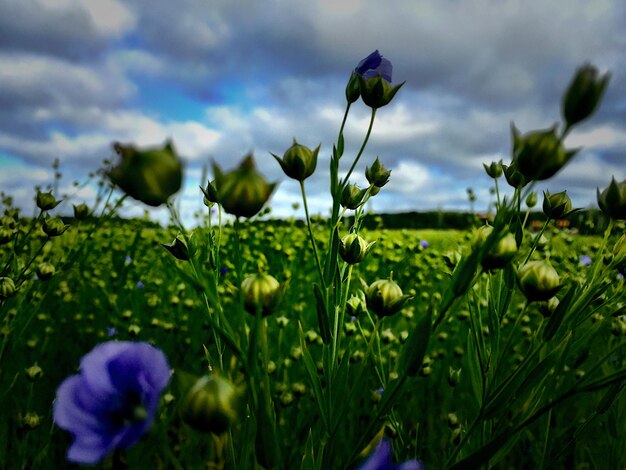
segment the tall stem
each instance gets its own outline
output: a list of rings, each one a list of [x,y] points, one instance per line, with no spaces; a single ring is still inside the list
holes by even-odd
[[[312,229],[309,213],[305,190],[304,185],[304,181],[300,181],[300,186],[303,203],[305,212],[306,220],[309,236],[311,243],[321,284],[325,288],[325,283],[323,273],[320,262],[316,244]]]

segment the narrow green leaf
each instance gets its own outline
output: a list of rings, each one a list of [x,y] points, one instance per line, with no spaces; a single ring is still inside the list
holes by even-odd
[[[328,314],[326,307],[324,296],[320,287],[317,283],[313,285],[314,290],[314,294],[316,299],[317,309],[316,307],[319,328],[322,339],[325,344],[329,344],[331,340],[330,327],[329,323]]]
[[[559,303],[550,317],[543,333],[543,339],[546,341],[550,341],[555,335],[563,321],[576,292],[577,288],[576,283],[572,284],[563,298]]]
[[[616,382],[610,386],[600,401],[596,409],[597,413],[602,414],[606,413],[609,409],[619,394],[623,391],[625,386],[624,383]]]
[[[467,370],[472,390],[477,403],[481,408],[482,404],[483,385],[482,380],[481,367],[476,345],[471,332],[468,332],[468,337],[465,358],[468,366]]]
[[[338,140],[337,151],[337,158],[341,158],[342,154],[343,156],[344,148],[344,137],[342,132],[339,136]]]
[[[319,409],[321,418],[326,428],[329,429],[329,424],[327,420],[325,398],[322,388],[317,369],[310,353],[304,337],[304,334],[301,323],[298,324],[300,345],[303,354],[302,358],[311,384],[316,403]]]
[[[413,330],[404,346],[400,362],[400,370],[410,376],[415,376],[420,370],[427,350],[431,332],[432,324],[432,311],[429,309],[428,313],[421,318]]]
[[[339,238],[338,230],[335,226],[330,244],[329,250],[330,254],[326,264],[324,268],[324,277],[325,285],[329,286],[333,283],[338,267],[338,260]]]

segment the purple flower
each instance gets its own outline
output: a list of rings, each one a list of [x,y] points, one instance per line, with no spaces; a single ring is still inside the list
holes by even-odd
[[[358,470],[424,470],[424,466],[417,460],[412,460],[399,464],[394,464],[392,458],[392,448],[390,442],[383,438],[378,445],[376,449],[363,464]]]
[[[67,455],[68,461],[85,464],[93,464],[98,462],[114,449],[127,448],[135,444],[150,427],[154,419],[161,393],[169,381],[170,369],[163,352],[146,343],[108,341],[97,346],[81,359],[80,374],[69,377],[59,386],[53,408],[53,419],[58,426],[70,432],[75,437]]]
[[[586,267],[590,266],[592,263],[592,258],[587,255],[582,255],[581,257],[580,255],[579,262],[580,264]]]
[[[142,281],[138,281],[136,285],[137,288],[139,289],[143,289],[144,287],[144,283]]]
[[[387,81],[391,83],[392,79],[392,65],[390,61],[382,57],[378,50],[376,50],[363,60],[362,59],[355,69],[356,73],[366,79],[372,78],[380,76]]]
[[[116,335],[117,333],[117,331],[115,327],[106,327],[106,330],[107,336],[111,337]]]
[[[228,272],[228,268],[226,267],[221,267],[220,270],[220,274],[223,276],[227,274]]]
[[[420,246],[425,249],[429,247],[429,243],[425,240],[420,240]]]
[[[132,259],[128,254],[125,258],[124,263],[126,265],[128,265],[132,263]]]

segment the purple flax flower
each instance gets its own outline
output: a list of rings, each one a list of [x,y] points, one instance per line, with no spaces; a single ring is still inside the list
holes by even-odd
[[[581,257],[580,255],[579,262],[580,264],[586,267],[590,266],[592,263],[592,258],[587,255],[582,255]]]
[[[420,240],[420,246],[425,249],[429,247],[429,243],[425,240]]]
[[[108,341],[97,346],[81,360],[80,373],[68,378],[59,386],[53,408],[53,419],[58,426],[70,432],[75,437],[67,455],[68,461],[85,464],[95,464],[116,448],[127,448],[135,444],[150,427],[154,419],[161,393],[169,381],[170,369],[163,352],[146,343]]]
[[[137,288],[139,289],[143,289],[144,287],[144,283],[142,281],[138,281],[136,285]]]
[[[383,438],[378,445],[376,449],[363,464],[358,470],[424,470],[424,466],[417,460],[412,460],[399,464],[394,464],[392,458],[392,448],[390,442]]]
[[[106,330],[107,336],[112,337],[116,335],[117,333],[117,331],[115,327],[106,327]]]
[[[390,61],[382,57],[378,50],[376,50],[363,60],[362,59],[355,69],[356,73],[366,79],[372,78],[380,76],[388,82],[391,83],[392,79],[392,65]]]

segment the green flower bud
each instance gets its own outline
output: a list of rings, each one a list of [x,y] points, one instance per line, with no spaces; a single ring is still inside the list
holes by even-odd
[[[43,211],[47,211],[52,209],[56,207],[62,201],[57,201],[51,192],[46,193],[38,192],[36,196],[36,203],[37,207]]]
[[[561,192],[552,194],[547,191],[544,192],[543,211],[546,216],[551,219],[561,219],[568,216],[572,211],[572,206],[571,201],[565,190]]]
[[[537,306],[540,313],[544,318],[550,317],[555,310],[559,304],[559,300],[555,295],[548,300],[539,302],[538,301]]]
[[[13,280],[8,277],[0,277],[0,300],[4,300],[14,295],[16,291],[16,287]]]
[[[391,279],[385,280],[377,280],[368,287],[366,294],[366,299],[367,307],[379,317],[391,316],[401,310],[408,300],[413,297],[409,295],[404,295],[400,287]]]
[[[247,312],[256,316],[257,308],[261,308],[261,312],[263,316],[267,316],[271,314],[279,303],[282,298],[282,290],[278,281],[271,275],[262,273],[258,273],[246,277],[242,282],[241,287],[244,300],[244,306]]]
[[[564,95],[562,101],[562,113],[565,123],[568,128],[581,121],[589,117],[598,107],[611,76],[609,72],[600,77],[597,69],[593,65],[585,64],[577,70]]]
[[[29,380],[33,381],[33,382],[39,379],[43,376],[43,370],[36,364],[24,370]]]
[[[626,220],[626,179],[620,183],[617,183],[613,177],[610,184],[601,194],[598,188],[597,191],[597,198],[600,209],[612,218],[619,220]]]
[[[527,180],[535,181],[547,179],[551,177],[567,164],[572,157],[577,153],[579,149],[571,150],[566,150],[563,145],[556,132],[556,127],[546,130],[533,131],[521,136],[515,127],[512,127],[513,141],[513,150],[514,160],[517,164],[517,168]]]
[[[461,373],[461,369],[454,369],[451,365],[449,368],[448,379],[448,383],[451,387],[455,387],[460,383]]]
[[[4,227],[0,227],[0,246],[9,243],[13,238],[15,234],[15,230],[2,226]]]
[[[559,275],[549,262],[545,261],[530,261],[521,268],[518,273],[518,279],[520,288],[529,302],[538,301],[544,301],[548,300],[556,294],[561,288]]]
[[[176,258],[183,261],[187,261],[195,255],[196,249],[196,245],[193,240],[194,234],[193,231],[186,242],[181,234],[178,234],[172,243],[168,244],[161,244],[166,250]]]
[[[350,77],[345,90],[346,98],[348,103],[354,103],[359,99],[360,95],[360,85],[359,74],[353,72]]]
[[[367,180],[370,184],[376,188],[381,188],[386,185],[390,177],[391,171],[386,169],[380,162],[378,156],[375,161],[371,167],[366,167],[365,175]]]
[[[252,154],[248,154],[237,168],[227,173],[223,173],[219,167],[214,163],[215,183],[217,190],[219,204],[223,206],[225,211],[236,216],[249,217],[256,215],[267,201],[277,184],[269,184],[263,176],[256,170]]]
[[[507,182],[511,187],[516,188],[523,188],[527,183],[526,178],[518,171],[516,162],[514,161],[509,166],[505,165],[502,165],[504,175]]]
[[[491,178],[496,179],[502,176],[503,171],[502,164],[502,160],[498,161],[500,162],[492,162],[488,167],[487,165],[483,163],[484,168],[486,172]]]
[[[536,205],[538,200],[536,192],[531,192],[526,198],[525,202],[527,207],[527,208],[531,209],[532,208]]]
[[[374,109],[382,107],[388,104],[393,98],[399,89],[403,86],[405,82],[403,82],[393,87],[386,79],[381,76],[377,76],[370,78],[364,78],[363,76],[359,76],[361,97],[366,105]]]
[[[184,422],[193,428],[199,431],[221,434],[227,431],[232,424],[237,420],[237,404],[238,394],[235,387],[228,381],[218,376],[204,376],[197,380],[184,399],[182,405],[181,411]]]
[[[121,157],[120,163],[108,172],[109,179],[128,195],[144,203],[155,207],[167,202],[168,198],[177,192],[181,188],[183,171],[182,164],[175,151],[171,141],[167,141],[162,148],[138,149],[131,145],[113,144],[115,150]]]
[[[356,185],[348,184],[344,189],[342,193],[341,204],[344,207],[348,209],[355,210],[363,203],[363,200],[367,191],[366,189],[359,189]]]
[[[5,215],[0,218],[0,225],[7,228],[11,229],[15,229],[17,225],[15,220],[12,216]]]
[[[362,261],[371,247],[376,242],[368,243],[361,237],[354,233],[352,233],[345,236],[340,240],[339,253],[342,259],[349,264],[356,264]]]
[[[320,145],[313,151],[308,148],[297,143],[294,138],[293,145],[286,151],[282,159],[276,155],[272,153],[272,155],[280,165],[286,175],[291,178],[299,181],[303,181],[307,178],[312,175],[316,168],[319,149]]]
[[[49,280],[55,273],[55,268],[52,264],[45,262],[38,264],[36,271],[37,276],[40,280],[45,281]]]
[[[29,412],[24,415],[19,417],[19,421],[20,425],[22,431],[26,431],[33,430],[40,426],[41,422],[41,418],[38,414]]]
[[[359,290],[357,295],[353,295],[347,300],[346,305],[346,312],[349,316],[354,317],[358,317],[366,313],[367,309],[367,306],[364,291]]]
[[[74,212],[74,216],[77,220],[81,221],[87,218],[90,214],[90,210],[88,206],[84,203],[82,203],[78,205],[73,205]]]
[[[218,203],[218,197],[217,190],[215,186],[215,180],[211,181],[208,181],[206,189],[201,186],[200,185],[200,189],[204,195],[203,202],[206,206],[210,208],[216,203]]]
[[[59,236],[65,232],[69,227],[69,225],[64,224],[60,217],[56,216],[56,217],[44,219],[42,227],[43,232],[50,237],[54,237]]]
[[[514,234],[508,233],[503,237],[482,257],[481,264],[484,270],[496,270],[505,267],[508,263],[514,259],[518,252],[518,248]],[[492,226],[486,225],[479,228],[475,236],[474,246],[479,247],[484,243],[493,230]]]

